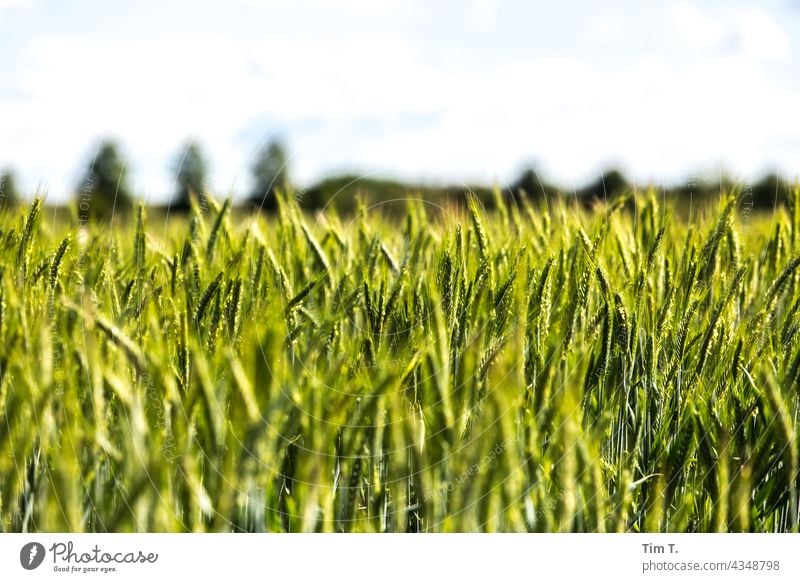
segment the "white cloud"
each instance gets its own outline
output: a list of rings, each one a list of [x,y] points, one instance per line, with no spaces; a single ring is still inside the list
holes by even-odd
[[[595,39],[604,42],[612,41],[617,35],[619,35],[622,29],[620,18],[614,15],[604,15],[594,21],[590,27],[591,33]]]
[[[758,9],[744,10],[737,14],[737,25],[740,43],[745,54],[753,58],[772,59],[778,60],[787,59],[791,53],[791,44],[786,34],[772,17],[762,10]]]
[[[791,44],[787,35],[773,17],[760,8],[741,9],[737,8],[723,8],[712,11],[703,11],[688,2],[678,2],[671,6],[670,14],[673,29],[678,39],[691,48],[712,51],[721,49],[737,51],[751,59],[776,60],[787,59],[791,53]]]
[[[485,31],[494,29],[497,25],[498,17],[498,0],[471,0],[466,7],[465,16],[466,24],[471,28],[478,31]]]
[[[720,48],[729,32],[727,24],[717,17],[707,14],[689,2],[679,2],[672,5],[670,12],[671,21],[678,38],[692,47],[703,49],[709,49]]]
[[[800,143],[785,138],[800,135],[800,119],[794,114],[800,94],[796,79],[773,73],[761,60],[788,54],[779,34],[750,13],[726,12],[723,20],[683,4],[671,26],[681,28],[698,52],[689,63],[668,54],[643,55],[627,61],[608,60],[601,64],[572,54],[558,58],[515,52],[484,67],[438,64],[426,48],[400,28],[373,30],[349,38],[288,34],[250,40],[217,34],[166,34],[149,38],[39,37],[30,41],[7,84],[14,92],[0,99],[0,161],[22,167],[28,188],[44,180],[56,196],[66,195],[98,137],[108,135],[119,137],[130,156],[134,182],[147,195],[166,195],[171,187],[170,163],[187,137],[196,137],[209,153],[216,186],[225,193],[233,183],[243,193],[254,143],[243,143],[242,133],[257,124],[259,131],[284,130],[296,155],[292,165],[303,182],[346,166],[410,176],[436,177],[444,180],[512,178],[525,156],[536,159],[559,180],[585,180],[607,163],[618,159],[640,176],[677,177],[696,164],[722,159],[742,173],[759,170],[768,159],[787,165],[800,158]],[[609,18],[604,28],[629,28],[630,20]],[[731,35],[743,39],[737,51],[722,51]]]
[[[0,0],[0,11],[8,9],[28,8],[32,7],[36,4],[36,0]]]
[[[242,5],[270,12],[276,9],[291,9],[298,10],[302,13],[325,11],[364,17],[384,17],[399,13],[405,10],[414,10],[417,5],[416,0],[382,0],[375,2],[371,2],[360,0],[172,0],[173,3],[185,4],[191,6],[199,3],[217,5],[226,10],[236,5]]]

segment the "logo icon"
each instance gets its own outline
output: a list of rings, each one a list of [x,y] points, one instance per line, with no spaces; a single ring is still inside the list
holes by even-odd
[[[43,545],[37,542],[30,542],[23,546],[20,552],[20,562],[23,568],[27,570],[33,570],[40,566],[45,557],[45,549]]]

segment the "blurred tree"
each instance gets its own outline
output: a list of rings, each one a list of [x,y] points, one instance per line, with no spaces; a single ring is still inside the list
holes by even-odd
[[[558,195],[558,188],[542,180],[540,175],[534,168],[526,168],[509,189],[509,193],[512,198],[516,198],[522,191],[529,200],[550,199]]]
[[[753,207],[758,208],[771,208],[780,202],[784,201],[791,190],[790,184],[774,173],[770,173],[762,177],[759,181],[752,185],[750,191],[745,187],[742,199],[744,203],[752,203]]]
[[[280,140],[271,140],[266,147],[261,150],[252,167],[253,189],[249,199],[253,206],[262,210],[273,211],[277,208],[275,193],[276,189],[285,192],[289,186],[288,159],[285,147]]]
[[[177,189],[171,207],[176,209],[189,210],[192,196],[194,196],[201,206],[205,206],[206,195],[207,163],[200,147],[195,142],[191,142],[182,149],[176,160],[173,168]]]
[[[101,143],[96,156],[90,161],[77,194],[80,220],[86,220],[90,218],[109,218],[115,213],[128,211],[132,207],[133,199],[127,179],[127,167],[117,145],[114,141],[107,140]]]
[[[17,189],[15,176],[12,170],[6,168],[0,175],[0,210],[15,206],[20,200],[18,189]]]
[[[629,183],[623,173],[615,169],[607,170],[597,179],[578,191],[579,195],[587,199],[611,200],[629,187]]]

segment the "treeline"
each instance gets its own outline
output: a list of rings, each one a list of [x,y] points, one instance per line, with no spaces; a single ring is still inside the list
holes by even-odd
[[[494,205],[499,195],[509,199],[527,198],[536,202],[544,202],[560,197],[569,197],[579,204],[591,206],[600,201],[610,201],[644,187],[633,183],[619,170],[609,170],[590,183],[578,189],[566,189],[545,180],[533,169],[524,170],[512,183],[499,186],[496,191],[484,185],[451,185],[441,186],[423,185],[356,175],[341,175],[327,178],[307,187],[292,184],[286,148],[279,140],[272,140],[256,153],[250,170],[251,186],[246,196],[237,202],[241,206],[257,211],[272,212],[277,208],[278,191],[293,196],[302,208],[312,211],[333,207],[343,213],[353,212],[359,204],[384,206],[388,210],[403,205],[408,198],[420,198],[434,207],[463,202],[466,191],[472,191],[488,209]],[[75,191],[74,202],[81,220],[106,218],[115,213],[125,213],[133,207],[135,199],[128,177],[128,171],[119,147],[114,141],[104,141],[88,164]],[[754,209],[766,209],[784,203],[793,185],[779,176],[770,173],[753,182],[739,182],[726,178],[713,182],[690,178],[684,184],[658,189],[663,195],[677,198],[681,204],[700,204],[716,199],[721,191],[737,188],[742,191],[744,203]],[[195,204],[205,207],[210,190],[208,182],[208,161],[198,143],[190,142],[178,152],[173,162],[175,191],[164,209],[176,213],[186,212]],[[22,200],[13,171],[0,171],[0,207],[12,207]]]

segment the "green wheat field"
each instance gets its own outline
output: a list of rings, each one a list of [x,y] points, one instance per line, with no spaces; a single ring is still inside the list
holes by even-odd
[[[184,216],[168,218],[142,208],[113,222],[81,224],[77,214],[57,217],[39,200],[0,215],[0,532],[227,531],[320,532],[781,532],[798,530],[800,364],[800,189],[769,213],[747,213],[735,191],[685,215],[671,200],[640,193],[588,209],[560,199],[548,204],[496,196],[490,211],[472,197],[444,208],[409,199],[396,213],[362,206],[353,215],[303,214],[292,196],[282,196],[276,216],[249,215],[214,200]]]

